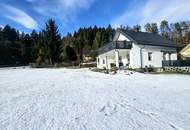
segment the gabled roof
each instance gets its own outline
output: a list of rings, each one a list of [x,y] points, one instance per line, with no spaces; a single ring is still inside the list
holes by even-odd
[[[180,51],[180,54],[185,57],[190,57],[190,43]]]
[[[126,32],[119,30],[117,31],[121,33],[125,36],[131,40],[133,40],[135,43],[143,45],[161,46],[172,47],[179,47],[181,46],[177,44],[157,34],[144,32],[128,31],[124,31]]]

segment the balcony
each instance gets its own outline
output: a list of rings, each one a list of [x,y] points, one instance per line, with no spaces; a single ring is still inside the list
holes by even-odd
[[[116,49],[131,49],[132,47],[132,42],[126,41],[114,41],[112,42],[111,42],[100,48],[99,47],[98,53],[101,54],[102,54],[109,51]]]

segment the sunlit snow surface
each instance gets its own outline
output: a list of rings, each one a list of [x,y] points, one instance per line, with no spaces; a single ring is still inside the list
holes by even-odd
[[[87,69],[52,69],[10,68],[0,69],[0,129],[21,130],[52,130],[57,129],[62,130],[119,130],[142,129],[179,130],[183,129],[190,130],[190,76],[186,75],[160,75],[142,74],[136,73],[129,75],[122,71],[115,75],[109,75],[93,72]]]

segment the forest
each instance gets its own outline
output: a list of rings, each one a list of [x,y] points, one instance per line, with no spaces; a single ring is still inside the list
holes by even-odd
[[[46,64],[49,65],[74,62],[78,64],[83,62],[83,56],[87,51],[92,58],[92,61],[95,61],[98,53],[98,48],[99,48],[112,40],[115,32],[118,29],[126,31],[126,30],[141,31],[152,33],[156,33],[173,41],[177,43],[185,46],[186,44],[190,43],[190,21],[185,21],[170,23],[164,19],[159,25],[156,23],[148,23],[143,26],[137,25],[131,27],[126,25],[122,25],[117,28],[113,28],[110,24],[106,27],[100,27],[96,26],[79,28],[78,30],[73,33],[69,33],[65,36],[61,36],[60,32],[55,20],[49,19],[45,24],[45,28],[40,31],[33,30],[30,34],[25,33],[18,30],[14,28],[9,25],[0,28],[0,66],[12,66],[27,65],[30,63],[35,63],[38,65]]]

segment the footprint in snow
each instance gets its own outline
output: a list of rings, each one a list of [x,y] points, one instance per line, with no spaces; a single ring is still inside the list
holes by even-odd
[[[102,107],[104,108],[101,108],[99,112],[103,112],[105,110],[105,106]]]
[[[99,110],[99,112],[103,112],[105,116],[108,116],[113,114],[117,112],[117,110],[118,106],[115,104],[113,104],[109,102]]]
[[[72,105],[73,106],[77,105],[76,104],[75,101]]]

